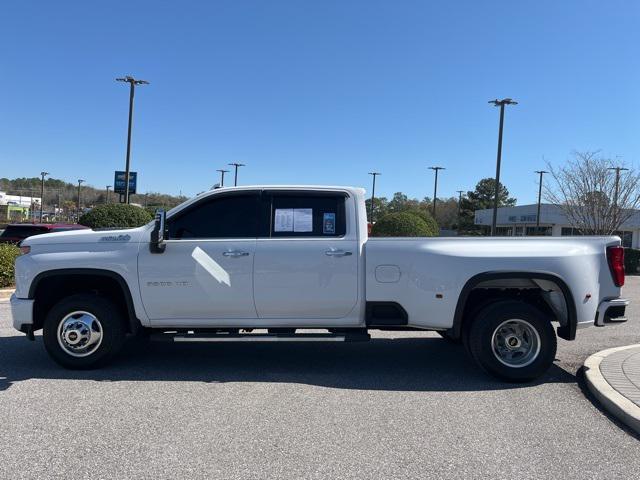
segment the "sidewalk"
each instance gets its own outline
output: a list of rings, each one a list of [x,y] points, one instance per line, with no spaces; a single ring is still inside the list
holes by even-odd
[[[640,343],[623,347],[613,348],[599,352],[589,357],[585,362],[585,376],[588,388],[600,402],[605,409],[634,431],[640,434]]]
[[[0,302],[8,302],[11,295],[15,290],[15,288],[0,288]]]

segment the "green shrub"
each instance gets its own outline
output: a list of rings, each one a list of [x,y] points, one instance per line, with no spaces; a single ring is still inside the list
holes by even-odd
[[[399,212],[395,212],[398,213],[409,213],[417,216],[424,220],[424,221],[428,223],[432,221],[433,219],[432,215],[425,209],[417,207],[412,207],[410,208],[404,209]]]
[[[104,204],[95,207],[91,210],[80,217],[79,223],[92,228],[119,228],[136,227],[141,226],[151,221],[153,217],[151,213],[141,207],[125,204]]]
[[[8,287],[14,285],[14,268],[15,260],[20,254],[20,250],[16,245],[10,244],[0,244],[0,288]]]
[[[413,213],[405,212],[387,214],[373,225],[371,235],[375,237],[433,237],[438,235],[439,231],[437,224],[433,218],[429,215],[419,216]]]
[[[625,248],[624,254],[625,272],[628,274],[637,274],[640,264],[640,250],[636,249],[629,248]]]

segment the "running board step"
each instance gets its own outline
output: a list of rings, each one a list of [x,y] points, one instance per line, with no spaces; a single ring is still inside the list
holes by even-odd
[[[292,335],[274,334],[218,334],[214,333],[210,334],[188,333],[158,333],[151,335],[151,340],[155,341],[186,342],[198,343],[219,342],[315,342],[322,341],[345,342],[358,342],[371,340],[369,333],[345,334],[296,334]]]
[[[612,317],[614,318],[605,317],[604,322],[605,323],[622,323],[627,321],[628,319],[629,318],[622,316],[624,317]]]

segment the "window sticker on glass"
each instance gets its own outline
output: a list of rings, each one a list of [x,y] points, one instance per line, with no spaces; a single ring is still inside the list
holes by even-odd
[[[294,232],[313,232],[313,209],[309,208],[295,208],[293,215],[293,228]]]
[[[327,234],[331,235],[335,234],[336,220],[336,213],[324,213],[323,218],[323,234]]]
[[[292,232],[294,228],[294,209],[276,209],[275,211],[274,232]]]

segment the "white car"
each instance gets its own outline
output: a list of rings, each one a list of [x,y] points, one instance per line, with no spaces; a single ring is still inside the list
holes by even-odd
[[[475,238],[368,238],[364,190],[348,187],[286,186],[250,186],[217,189],[193,198],[141,228],[113,231],[74,231],[30,237],[22,243],[23,255],[16,260],[16,291],[11,300],[14,327],[33,339],[33,332],[43,328],[44,345],[55,361],[68,368],[91,368],[105,363],[119,350],[128,334],[153,333],[152,337],[177,342],[367,340],[369,330],[434,330],[450,341],[464,343],[471,356],[487,372],[507,381],[527,381],[542,375],[554,361],[557,336],[572,341],[580,328],[623,320],[628,301],[619,297],[624,278],[623,250],[618,237]],[[299,333],[299,329],[318,329],[318,333]]]

